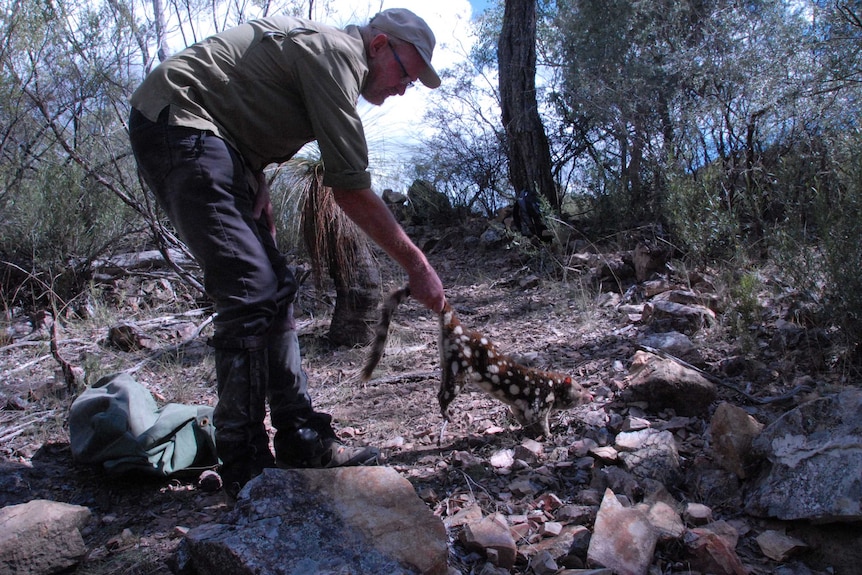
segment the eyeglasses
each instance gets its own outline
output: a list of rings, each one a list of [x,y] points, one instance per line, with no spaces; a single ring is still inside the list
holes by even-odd
[[[401,82],[406,88],[410,88],[415,84],[410,80],[410,76],[396,51],[395,50],[390,40],[388,44],[393,54],[396,61],[401,69],[404,77],[402,78]]]

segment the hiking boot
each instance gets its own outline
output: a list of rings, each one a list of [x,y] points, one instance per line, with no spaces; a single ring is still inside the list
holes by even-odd
[[[325,449],[320,455],[312,459],[308,460],[308,466],[315,468],[325,468],[355,466],[364,466],[377,465],[379,462],[379,449],[369,446],[362,446],[352,447],[345,445],[336,439],[324,440]]]
[[[284,468],[324,468],[377,465],[379,461],[379,449],[369,446],[351,447],[344,444],[335,437],[321,437],[317,431],[307,427],[296,430],[293,437],[294,441],[289,453],[277,459],[277,466]]]

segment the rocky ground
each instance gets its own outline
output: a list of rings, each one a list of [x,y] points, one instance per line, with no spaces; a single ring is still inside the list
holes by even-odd
[[[681,460],[681,481],[669,488],[678,501],[708,504],[714,518],[734,521],[740,532],[739,557],[751,574],[857,573],[859,525],[810,531],[806,525],[779,526],[807,538],[802,553],[776,561],[765,556],[752,537],[772,525],[744,515],[739,498],[716,492],[695,470],[711,463],[706,426],[710,413],[680,419],[671,409],[655,413],[617,400],[643,335],[682,329],[694,345],[687,360],[756,396],[778,396],[809,380],[820,390],[853,384],[853,375],[828,345],[784,341],[780,328],[790,300],[762,296],[757,310],[761,320],[742,337],[731,337],[727,301],[718,276],[675,268],[664,275],[671,283],[701,295],[710,312],[695,319],[644,317],[642,303],[650,284],[635,284],[629,252],[617,250],[561,256],[525,245],[479,237],[467,228],[439,239],[429,253],[464,324],[488,335],[501,349],[536,367],[569,373],[594,394],[594,403],[557,413],[552,422],[553,437],[531,444],[503,405],[475,389],[467,389],[452,406],[454,417],[441,439],[442,420],[436,406],[437,379],[436,318],[411,301],[402,306],[395,318],[387,352],[372,381],[362,385],[356,376],[365,358],[363,349],[333,349],[326,344],[327,300],[306,286],[298,305],[301,340],[317,408],[333,413],[343,440],[382,447],[387,464],[407,478],[430,508],[447,522],[451,537],[450,566],[459,573],[480,573],[486,558],[464,547],[457,536],[469,509],[504,515],[522,537],[514,573],[553,573],[551,566],[542,572],[530,549],[558,534],[557,527],[576,520],[550,510],[595,506],[608,482],[601,459],[576,452],[585,439],[600,447],[628,420],[673,430]],[[83,536],[90,552],[71,573],[169,574],[168,562],[185,530],[217,519],[228,507],[223,494],[201,491],[193,477],[159,482],[135,477],[111,478],[96,470],[72,464],[66,416],[74,394],[68,392],[48,345],[50,318],[20,315],[10,309],[0,367],[0,507],[41,498],[87,506],[94,515]],[[162,402],[213,404],[215,399],[213,360],[204,342],[208,333],[206,312],[178,313],[197,306],[166,278],[137,276],[114,282],[89,304],[87,320],[64,321],[58,333],[62,358],[89,375],[129,369]],[[764,424],[806,399],[805,392],[789,396],[788,401],[759,406],[729,387],[720,386],[717,399],[744,406]],[[148,340],[145,349],[124,352],[107,343],[108,328],[124,321],[134,324]],[[659,547],[650,573],[693,573],[678,543]],[[384,275],[390,288],[400,285],[404,278],[389,269]],[[178,353],[153,351],[192,338]],[[589,515],[576,521],[591,527]]]

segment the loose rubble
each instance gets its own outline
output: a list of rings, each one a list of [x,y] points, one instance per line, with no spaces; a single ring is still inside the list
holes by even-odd
[[[463,321],[482,329],[535,364],[569,370],[595,395],[595,402],[556,414],[551,437],[529,438],[506,417],[504,407],[478,392],[460,395],[456,416],[438,446],[439,416],[435,411],[434,320],[418,309],[401,321],[404,337],[405,354],[392,353],[386,365],[390,378],[328,398],[323,388],[320,404],[351,425],[340,430],[344,438],[382,445],[388,459],[373,473],[389,476],[405,498],[423,507],[428,536],[405,535],[396,546],[410,555],[424,549],[437,559],[400,569],[432,573],[495,575],[725,574],[772,575],[853,575],[862,561],[860,498],[862,491],[862,445],[859,440],[862,397],[852,381],[822,378],[822,354],[812,353],[811,344],[828,345],[825,335],[793,322],[777,301],[768,322],[754,330],[756,356],[728,343],[706,341],[703,335],[721,321],[721,300],[709,275],[690,272],[683,279],[653,258],[654,251],[569,254],[569,265],[602,290],[587,307],[599,316],[593,332],[587,335],[555,317],[573,318],[581,313],[567,293],[512,261],[497,265],[495,279],[453,289],[450,298],[463,306]],[[358,503],[332,496],[324,504],[309,497],[294,506],[305,510],[298,517],[277,506],[278,498],[252,487],[233,507],[222,502],[213,477],[180,479],[167,485],[106,485],[101,477],[67,467],[68,453],[26,438],[19,429],[23,422],[61,419],[62,412],[37,409],[54,392],[44,381],[21,394],[3,390],[6,446],[0,484],[0,502],[9,506],[53,494],[57,501],[76,502],[93,515],[86,525],[44,534],[43,549],[80,531],[86,549],[72,553],[73,561],[99,561],[154,549],[173,559],[175,572],[194,569],[193,545],[218,539],[230,549],[232,529],[254,511],[262,543],[291,517],[299,523],[325,507],[333,544],[349,539],[342,514],[358,521],[375,511],[419,523],[415,516],[385,505],[389,491]],[[337,390],[357,366],[362,351],[336,349],[312,365]],[[496,230],[448,245],[469,245],[492,258],[507,244],[506,233]],[[171,338],[145,330],[133,333],[136,345],[122,347],[102,334],[113,353],[137,354]],[[368,493],[374,483],[363,469],[343,470],[341,493]],[[250,545],[237,555],[249,569],[270,557],[267,549]],[[327,493],[325,485],[286,488],[279,475],[277,493]],[[16,327],[12,338],[38,338],[40,327]],[[60,468],[50,475],[45,460],[34,466],[40,450]],[[372,542],[391,536],[365,527],[363,538]],[[303,557],[303,551],[278,550],[278,558]],[[383,564],[391,558],[378,550],[359,553],[367,559],[380,552]],[[64,480],[78,482],[65,491],[53,486]],[[137,498],[152,503],[132,514]],[[13,366],[7,370],[10,382],[22,376]],[[361,427],[366,419],[378,422],[374,430]]]

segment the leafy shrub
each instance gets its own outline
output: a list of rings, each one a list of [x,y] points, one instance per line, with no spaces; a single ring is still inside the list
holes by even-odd
[[[825,300],[827,312],[835,324],[844,328],[847,337],[858,342],[862,336],[862,157],[862,135],[857,135],[854,145],[846,147],[847,155],[841,164],[843,169],[837,171],[838,184],[832,194],[820,195],[821,201],[817,214],[820,221],[821,239],[825,276]]]
[[[30,303],[39,298],[47,284],[64,299],[83,287],[84,277],[76,277],[76,267],[71,260],[87,262],[109,247],[115,247],[118,238],[131,233],[130,212],[115,195],[101,186],[90,182],[74,164],[43,166],[6,197],[0,215],[4,224],[0,227],[0,254],[7,270],[3,273],[4,299],[26,297]],[[28,289],[21,289],[28,282],[24,272],[35,278],[40,278],[41,288],[32,286]]]
[[[741,225],[732,209],[728,209],[724,201],[725,175],[718,165],[713,164],[704,168],[694,176],[677,174],[669,179],[667,192],[664,203],[664,213],[676,241],[688,251],[690,257],[696,261],[708,261],[732,257],[740,249]]]
[[[758,295],[762,287],[762,283],[757,273],[750,270],[737,276],[730,288],[731,304],[724,318],[729,318],[728,327],[730,331],[746,349],[750,349],[753,344],[752,329],[760,324],[762,311],[759,300]]]

